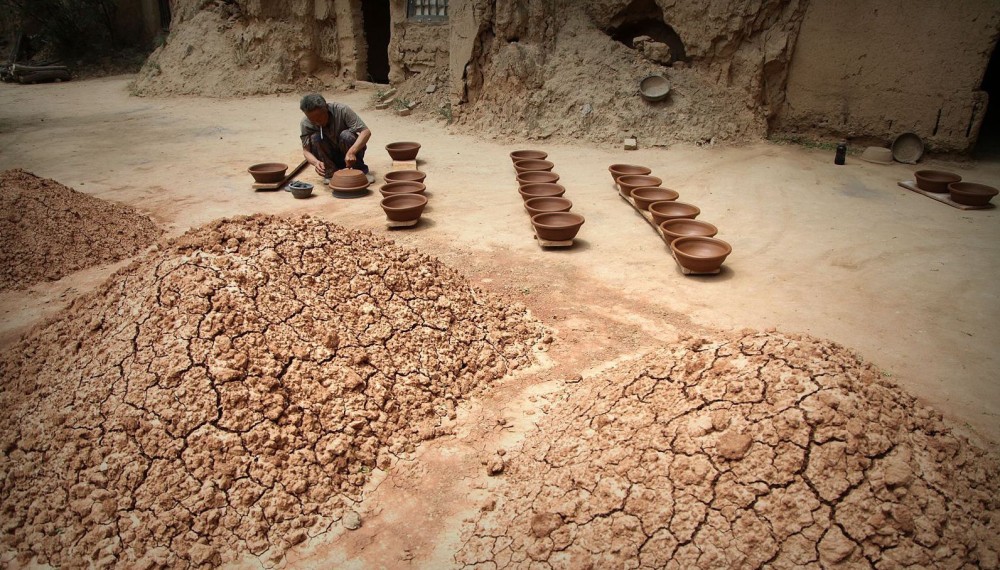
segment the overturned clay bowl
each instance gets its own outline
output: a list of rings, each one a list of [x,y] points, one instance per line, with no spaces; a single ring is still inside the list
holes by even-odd
[[[559,179],[559,175],[556,173],[548,171],[528,171],[517,174],[517,181],[520,188],[528,184],[541,183],[556,183]]]
[[[534,159],[527,159],[514,162],[514,168],[518,173],[522,173],[530,171],[551,171],[554,167],[554,163],[546,160]]]
[[[689,271],[698,272],[712,272],[719,269],[732,250],[731,246],[727,242],[713,237],[691,236],[675,239],[670,245],[675,257],[680,265]]]
[[[666,201],[674,201],[679,197],[679,193],[672,189],[657,187],[639,187],[632,190],[631,195],[635,202],[637,207],[642,210],[648,210],[651,203]]]
[[[412,142],[395,142],[389,144],[385,147],[391,158],[396,161],[407,161],[416,159],[418,153],[421,147],[420,143]]]
[[[522,160],[531,159],[540,160],[544,160],[548,156],[546,152],[537,150],[518,150],[510,153],[510,157],[513,163]]]
[[[608,168],[615,182],[618,183],[618,179],[622,176],[631,175],[651,175],[651,169],[640,165],[622,164],[613,164]]]
[[[387,197],[391,195],[406,194],[422,194],[425,192],[426,188],[425,184],[413,181],[399,181],[397,182],[391,182],[381,186],[380,191],[383,197]]]
[[[282,163],[259,163],[249,167],[248,171],[257,183],[273,183],[280,182],[284,177],[289,165]]]
[[[949,184],[962,181],[961,175],[946,171],[930,170],[919,170],[914,172],[917,187],[923,190],[936,193],[945,193],[949,191]]]
[[[541,197],[561,197],[565,192],[565,188],[561,185],[553,183],[536,183],[522,186],[519,190],[522,199],[526,201],[532,198]]]
[[[582,215],[570,212],[552,212],[543,213],[532,216],[532,224],[539,239],[551,241],[566,241],[574,239],[585,220]]]
[[[621,194],[625,196],[630,196],[633,189],[643,187],[658,187],[662,184],[662,180],[657,177],[649,175],[624,175],[618,178],[618,182]]]
[[[695,219],[700,213],[700,209],[694,205],[682,202],[670,201],[664,201],[662,202],[655,202],[649,205],[648,210],[652,216],[654,223],[658,225],[667,220],[676,219]]]
[[[680,219],[666,220],[658,225],[668,242],[672,243],[673,241],[682,237],[700,236],[701,237],[713,237],[718,233],[718,228],[712,224],[703,221],[692,219]]]
[[[409,181],[424,182],[426,178],[426,173],[416,170],[399,170],[386,173],[384,177],[386,182]]]
[[[365,189],[370,184],[367,177],[362,171],[355,169],[343,169],[335,171],[329,183],[330,188],[336,191],[357,191]]]
[[[428,201],[427,197],[419,194],[408,193],[385,196],[381,201],[381,206],[385,212],[388,220],[398,222],[406,222],[419,219]]]
[[[958,203],[971,206],[985,206],[989,204],[992,198],[998,194],[998,190],[992,186],[969,182],[955,182],[948,185],[951,199]]]
[[[527,199],[523,202],[527,212],[532,216],[543,213],[558,212],[568,212],[572,207],[572,202],[564,197],[552,196],[546,196]]]

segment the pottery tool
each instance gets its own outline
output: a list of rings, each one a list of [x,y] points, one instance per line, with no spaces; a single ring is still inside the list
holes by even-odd
[[[271,191],[278,190],[281,188],[305,168],[308,163],[308,160],[303,160],[300,164],[290,171],[281,181],[273,183],[253,183],[252,188],[257,191]]]
[[[976,206],[961,204],[952,200],[948,193],[940,193],[930,192],[919,188],[914,180],[898,181],[899,186],[911,191],[918,193],[940,202],[962,210],[973,210],[990,209],[995,208],[995,204],[988,204],[984,206]]]

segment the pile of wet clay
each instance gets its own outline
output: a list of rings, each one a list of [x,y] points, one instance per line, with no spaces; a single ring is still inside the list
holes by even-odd
[[[57,280],[70,273],[89,267],[115,262],[137,254],[152,244],[161,234],[153,220],[126,205],[105,201],[74,190],[52,180],[41,178],[22,169],[0,171],[0,245],[0,290],[23,289],[37,282]]]
[[[290,547],[330,529],[360,493],[372,469],[389,467],[393,456],[411,452],[418,442],[451,431],[462,397],[533,361],[532,350],[545,332],[526,310],[472,289],[463,276],[434,259],[365,232],[348,230],[316,219],[257,216],[221,221],[190,232],[145,255],[25,337],[0,362],[0,450],[0,560],[37,561],[60,567],[184,568],[217,565],[250,554],[271,565]]]
[[[850,352],[830,342],[773,333],[746,332],[713,339],[688,339],[580,382],[527,439],[521,451],[504,455],[509,462],[496,497],[464,531],[464,545],[455,559],[463,566],[488,568],[641,568],[966,567],[997,568],[1000,530],[1000,466],[995,458],[949,431],[939,414],[917,403]]]

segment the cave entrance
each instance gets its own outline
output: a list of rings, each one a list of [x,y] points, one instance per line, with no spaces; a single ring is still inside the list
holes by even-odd
[[[362,9],[363,27],[367,50],[367,66],[366,70],[369,81],[381,84],[389,84],[389,63],[388,52],[391,30],[389,0],[362,0]]]
[[[995,45],[983,78],[980,89],[986,92],[988,96],[987,107],[975,146],[974,155],[985,158],[1000,158],[1000,59]]]
[[[170,4],[169,0],[158,0],[158,4],[160,20],[160,28],[164,31],[168,31],[170,27],[171,17]]]
[[[634,0],[612,20],[612,26],[607,32],[613,39],[632,49],[638,48],[633,43],[634,39],[641,36],[646,36],[657,42],[665,44],[670,48],[672,61],[687,61],[684,44],[679,35],[672,27],[665,23],[662,11],[654,0]]]

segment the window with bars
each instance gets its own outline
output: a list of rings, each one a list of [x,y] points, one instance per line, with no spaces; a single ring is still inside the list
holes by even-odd
[[[446,20],[448,16],[448,0],[408,0],[407,13],[408,18],[419,20],[435,21]]]

